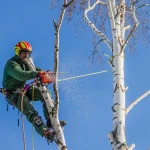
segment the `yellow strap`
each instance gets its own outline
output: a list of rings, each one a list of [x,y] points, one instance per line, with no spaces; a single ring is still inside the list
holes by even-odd
[[[34,150],[34,127],[32,123],[32,150]],[[32,105],[34,105],[34,84],[32,87]]]
[[[6,96],[5,93],[5,92],[4,88],[1,88],[1,91],[4,96]]]

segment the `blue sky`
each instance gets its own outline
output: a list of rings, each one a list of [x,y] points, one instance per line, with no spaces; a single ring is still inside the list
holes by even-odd
[[[111,106],[113,105],[112,72],[102,74],[62,82],[59,84],[60,102],[60,109],[59,114],[60,118],[68,121],[64,131],[68,150],[100,150],[111,149],[110,143],[106,135],[112,130],[112,115]],[[50,1],[34,0],[14,0],[13,2],[6,0],[2,0],[0,7],[0,61],[0,79],[2,80],[4,66],[7,60],[14,55],[13,47],[18,41],[23,40],[27,41],[33,46],[33,57],[35,65],[43,69],[53,70],[53,58],[54,36],[53,19],[58,17],[59,11],[50,9]],[[59,79],[63,78],[105,70],[111,70],[104,57],[104,63],[102,64],[95,63],[90,66],[87,56],[93,47],[92,42],[92,34],[91,30],[87,28],[87,32],[82,32],[82,36],[76,39],[75,29],[65,22],[64,22],[61,29],[60,42],[60,65],[59,72],[65,72],[65,75],[60,75]],[[140,41],[139,42],[134,53],[126,52],[125,69],[125,84],[130,87],[126,93],[126,105],[128,105],[142,94],[150,89],[150,73],[149,69],[150,59],[150,55],[149,46],[146,50]],[[146,97],[143,101],[136,106],[128,115],[126,121],[126,133],[128,146],[129,145],[135,142],[136,146],[135,150],[147,149],[150,145],[150,100],[149,102],[150,97]],[[10,149],[23,150],[23,143],[21,125],[17,127],[18,112],[10,106],[8,112],[6,112],[6,102],[4,96],[0,94],[0,129],[1,133],[0,140],[0,150],[6,150]],[[46,140],[34,132],[34,136],[35,150],[47,149],[58,150],[55,142],[48,146]],[[32,126],[25,118],[25,128],[27,148],[28,150],[32,149]],[[34,104],[36,109],[43,118],[44,119],[42,111],[42,104],[38,102]],[[104,46],[105,53],[110,54],[109,50]],[[52,85],[50,85],[48,89],[52,90]]]

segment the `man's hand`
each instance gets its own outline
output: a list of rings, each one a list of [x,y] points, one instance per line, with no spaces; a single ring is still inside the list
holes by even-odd
[[[40,71],[38,75],[40,77],[40,81],[43,83],[45,83],[49,84],[53,82],[54,80],[53,72],[52,74],[50,71],[44,72],[46,71]]]

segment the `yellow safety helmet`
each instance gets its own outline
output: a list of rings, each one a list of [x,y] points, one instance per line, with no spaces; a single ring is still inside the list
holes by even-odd
[[[19,55],[19,53],[24,51],[25,53],[27,51],[31,53],[32,52],[32,48],[30,44],[28,42],[22,41],[18,43],[17,43],[14,48],[15,50],[15,54],[18,55]]]

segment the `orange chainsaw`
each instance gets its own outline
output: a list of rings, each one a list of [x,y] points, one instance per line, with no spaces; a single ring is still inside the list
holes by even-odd
[[[55,76],[54,73],[47,71],[48,72],[42,71],[40,71],[38,75],[40,78],[40,82],[45,84],[49,84],[53,82],[55,80]]]

